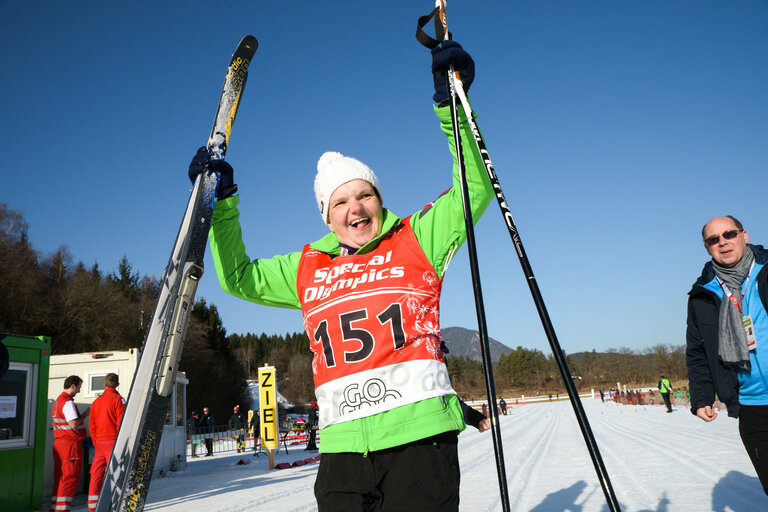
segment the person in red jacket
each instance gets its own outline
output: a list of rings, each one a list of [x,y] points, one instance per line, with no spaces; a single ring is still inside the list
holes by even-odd
[[[80,391],[82,384],[82,379],[75,375],[66,378],[64,382],[64,390],[53,404],[52,411],[54,438],[53,450],[54,466],[54,480],[51,499],[51,510],[62,511],[70,511],[72,499],[77,490],[82,463],[82,441],[87,435],[86,427],[83,422],[88,414],[87,408],[82,415],[74,402],[74,398]]]
[[[92,404],[89,425],[91,435],[95,449],[95,453],[91,467],[91,475],[88,500],[88,507],[90,512],[95,512],[100,492],[103,484],[106,467],[111,455],[125,408],[125,400],[115,389],[119,384],[118,374],[110,373],[105,376],[105,391]]]

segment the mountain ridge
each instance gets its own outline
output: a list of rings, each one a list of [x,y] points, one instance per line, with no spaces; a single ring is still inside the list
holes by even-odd
[[[448,358],[462,356],[477,361],[482,361],[481,350],[478,331],[456,326],[444,328],[441,330],[443,341],[449,350]],[[489,342],[491,358],[492,362],[497,363],[501,356],[512,352],[514,350],[489,336]]]

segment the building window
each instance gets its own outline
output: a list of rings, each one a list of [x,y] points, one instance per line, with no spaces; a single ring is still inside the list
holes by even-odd
[[[102,394],[105,388],[105,375],[90,375],[90,389],[92,393]]]
[[[111,370],[104,370],[92,373],[88,373],[86,376],[86,387],[84,385],[83,396],[92,397],[97,397],[103,394],[105,387],[105,378],[108,373],[114,373],[118,375],[120,374],[117,370],[109,369]]]
[[[11,362],[7,373],[0,383],[0,450],[24,448],[33,446],[34,437],[31,432],[34,426],[35,400],[37,385],[37,366],[30,363]]]

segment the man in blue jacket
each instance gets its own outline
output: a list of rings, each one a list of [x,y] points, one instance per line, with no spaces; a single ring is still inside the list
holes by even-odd
[[[688,307],[686,360],[691,394],[691,412],[705,421],[713,421],[718,415],[713,406],[716,397],[725,404],[729,416],[739,418],[739,430],[743,443],[759,477],[764,490],[768,495],[768,267],[768,251],[761,246],[748,244],[749,237],[741,222],[731,216],[713,218],[703,227],[702,234],[705,247],[712,260],[706,263],[701,275],[689,293]]]

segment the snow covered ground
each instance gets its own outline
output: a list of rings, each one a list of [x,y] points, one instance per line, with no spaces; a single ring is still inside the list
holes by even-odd
[[[718,511],[746,512],[768,510],[768,497],[764,494],[739,438],[737,421],[722,414],[712,423],[705,424],[680,406],[670,415],[663,406],[627,406],[586,398],[583,403],[614,489],[623,511],[629,512]],[[517,408],[500,419],[512,511],[565,511],[584,512],[609,510],[570,403],[566,400],[529,404]],[[208,511],[315,511],[313,485],[318,463],[269,472],[266,457],[231,454],[191,460],[187,469],[153,480],[145,511],[186,512],[190,509]],[[499,491],[490,432],[480,433],[471,427],[460,436],[459,448],[462,474],[461,511],[501,511]],[[289,447],[289,454],[281,452],[275,462],[291,462],[309,457],[302,446]],[[88,510],[83,503],[72,508],[79,512]],[[247,465],[236,465],[244,457],[252,462]]]

